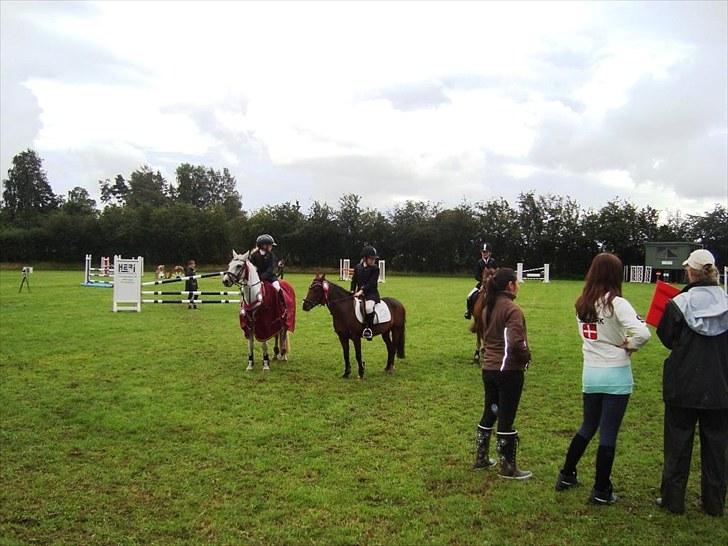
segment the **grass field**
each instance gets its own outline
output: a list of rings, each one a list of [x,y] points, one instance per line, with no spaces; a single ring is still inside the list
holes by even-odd
[[[189,312],[184,306],[145,306],[142,313],[111,314],[111,290],[80,288],[81,272],[34,272],[31,293],[17,294],[19,272],[0,271],[1,452],[0,533],[2,544],[357,544],[408,545],[431,544],[728,544],[728,520],[705,517],[697,508],[699,491],[698,452],[694,453],[686,516],[669,516],[653,506],[662,464],[661,366],[666,352],[655,337],[633,360],[636,388],[622,428],[613,478],[620,501],[613,507],[587,506],[596,444],[590,445],[579,471],[585,486],[557,495],[552,487],[564,453],[580,419],[581,352],[571,307],[581,283],[526,284],[517,301],[525,308],[533,357],[516,423],[521,432],[520,466],[534,471],[534,478],[521,484],[499,480],[494,470],[471,472],[473,431],[483,407],[480,372],[470,361],[474,342],[462,317],[463,297],[472,284],[468,279],[390,277],[381,293],[401,299],[408,311],[407,359],[398,361],[395,375],[384,375],[385,351],[381,339],[365,344],[366,380],[343,380],[341,351],[326,308],[299,314],[291,361],[265,374],[259,368],[246,374],[236,305],[210,306]],[[644,313],[652,293],[651,285],[625,285],[625,296]],[[290,275],[301,301],[312,276]],[[223,290],[217,280],[203,279],[201,289]]]

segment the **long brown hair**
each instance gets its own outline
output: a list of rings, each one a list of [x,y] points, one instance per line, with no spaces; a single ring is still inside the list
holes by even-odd
[[[512,268],[499,268],[488,280],[486,284],[486,309],[485,324],[488,324],[498,296],[505,292],[507,285],[511,282],[517,282],[517,274]]]
[[[583,290],[575,304],[576,313],[580,321],[588,323],[596,322],[598,317],[596,307],[597,302],[601,301],[610,314],[614,312],[613,302],[614,298],[622,295],[622,287],[623,267],[620,259],[613,254],[605,252],[597,255],[593,260],[587,273]]]

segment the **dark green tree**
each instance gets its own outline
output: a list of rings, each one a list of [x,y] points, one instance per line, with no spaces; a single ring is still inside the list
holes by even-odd
[[[78,186],[68,191],[67,198],[61,208],[66,214],[91,215],[96,213],[96,201],[90,198],[88,191],[81,187]]]
[[[42,160],[34,150],[28,149],[14,156],[11,167],[8,171],[8,178],[3,180],[3,214],[11,224],[27,226],[35,222],[39,214],[57,209],[61,200],[54,194],[48,182],[46,174],[42,167]]]

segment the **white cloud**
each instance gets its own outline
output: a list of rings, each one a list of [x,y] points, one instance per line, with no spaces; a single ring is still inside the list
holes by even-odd
[[[171,174],[176,162],[187,161],[229,167],[238,178],[247,207],[281,199],[334,199],[343,192],[357,191],[372,205],[388,206],[410,195],[454,204],[462,198],[479,199],[531,189],[576,194],[586,205],[603,203],[616,190],[643,200],[657,190],[694,208],[726,198],[728,151],[726,95],[728,8],[723,4],[500,3],[330,2],[105,2],[94,4],[2,4],[2,167],[5,171],[14,152],[34,145],[47,161],[51,183],[94,185],[100,173],[112,176],[145,161]]]

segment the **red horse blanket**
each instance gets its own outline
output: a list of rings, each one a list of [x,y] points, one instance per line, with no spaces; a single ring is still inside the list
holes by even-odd
[[[292,286],[282,279],[280,283],[286,304],[285,316],[276,291],[268,281],[262,283],[262,301],[261,305],[250,307],[241,302],[240,317],[240,325],[245,334],[248,339],[252,332],[258,341],[266,341],[274,336],[285,326],[289,332],[293,332],[295,328],[295,317],[296,313],[295,300],[295,292]]]

